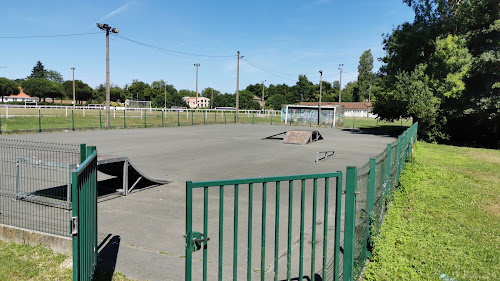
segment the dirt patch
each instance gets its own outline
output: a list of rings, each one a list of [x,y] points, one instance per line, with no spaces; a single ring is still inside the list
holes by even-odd
[[[500,165],[500,153],[499,151],[491,150],[479,150],[477,149],[472,152],[467,153],[468,156],[472,158],[490,163],[496,164]]]
[[[487,209],[487,211],[498,217],[500,217],[500,203],[496,203],[492,205],[490,205]]]

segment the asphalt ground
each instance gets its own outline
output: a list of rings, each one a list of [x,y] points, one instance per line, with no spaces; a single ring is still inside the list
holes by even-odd
[[[345,172],[345,166],[360,166],[381,152],[395,138],[332,128],[317,128],[275,125],[230,124],[222,125],[196,126],[118,130],[105,130],[9,135],[1,137],[55,142],[84,143],[97,146],[97,152],[125,156],[141,171],[149,177],[170,181],[169,183],[133,193],[126,197],[116,197],[100,202],[98,206],[99,235],[103,242],[100,258],[106,268],[120,272],[131,278],[142,280],[184,280],[185,244],[186,181],[201,181],[333,172],[339,171]],[[223,280],[230,279],[233,272],[234,202],[234,188],[226,187],[223,202]],[[216,280],[218,260],[219,190],[216,186],[209,191],[208,265],[208,280]],[[248,245],[248,186],[241,186],[239,192],[237,274],[240,280],[246,276]],[[252,279],[258,279],[260,275],[262,196],[262,185],[256,185],[254,191],[252,255]],[[274,255],[275,185],[268,185],[265,272],[266,279],[272,278],[274,270]],[[307,145],[282,144],[280,140],[262,140],[262,138],[293,129],[318,129],[324,139]],[[288,207],[288,187],[282,184],[280,206],[279,276],[284,279],[286,272],[286,254]],[[300,183],[293,186],[293,234],[292,277],[296,277],[298,270],[298,236],[300,201]],[[306,188],[305,245],[304,260],[304,274],[310,275],[311,238],[311,183]],[[202,231],[203,202],[201,193],[195,193],[193,202],[194,230]],[[335,194],[335,183],[330,186],[328,239],[333,239],[333,226]],[[193,280],[201,279],[201,268],[202,250],[193,254]],[[335,150],[334,156],[315,164],[316,152]],[[319,204],[318,214],[318,236],[322,234],[323,205]],[[317,245],[316,272],[321,270],[321,241]],[[324,183],[319,181],[318,203],[324,201]],[[328,247],[328,260],[334,248]]]

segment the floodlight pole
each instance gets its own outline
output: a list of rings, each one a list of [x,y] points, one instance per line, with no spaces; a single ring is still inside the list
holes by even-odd
[[[72,86],[73,90],[72,88],[73,92],[73,107],[77,106],[76,105],[76,101],[75,88],[75,75],[74,77],[75,71],[75,67],[70,68],[72,69],[73,77],[73,82]]]
[[[193,65],[196,67],[196,98],[195,102],[196,100],[196,104],[195,107],[197,112],[198,110],[198,69],[200,65],[199,63]]]
[[[105,108],[106,116],[105,128],[110,128],[110,80],[109,59],[109,32],[115,33],[119,32],[117,28],[113,28],[106,24],[103,24],[97,23],[98,28],[102,30],[106,31],[106,110]]]
[[[263,109],[265,108],[264,93],[264,84],[266,81],[267,80],[263,80],[262,85],[262,99],[261,99],[263,103]]]
[[[167,97],[166,86],[168,82],[169,81],[165,81],[164,84],[164,92],[165,98],[164,103],[164,107],[166,110]]]
[[[345,65],[343,64],[339,64],[340,76],[340,81],[339,96],[339,104],[341,104],[341,100],[342,84],[342,67]]]
[[[320,75],[320,93],[319,98],[318,115],[318,125],[320,124],[321,108],[322,89],[322,70],[319,71]]]

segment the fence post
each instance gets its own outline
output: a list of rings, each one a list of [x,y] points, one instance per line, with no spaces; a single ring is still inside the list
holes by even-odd
[[[227,114],[224,114],[224,123],[227,124]]]
[[[2,126],[1,117],[1,113],[0,115],[0,134],[2,134]]]
[[[101,109],[99,109],[99,129],[102,129],[102,120]]]
[[[357,177],[357,167],[349,166],[346,169],[346,175],[345,216],[344,239],[344,252],[343,275],[343,281],[350,281],[354,280],[354,259],[355,237],[356,208],[356,199]]]
[[[180,126],[180,112],[181,111],[177,110],[178,114],[178,126]]]
[[[390,186],[391,180],[391,171],[392,153],[392,145],[390,142],[387,146],[388,153],[387,154],[388,159],[387,163],[387,172],[386,170],[387,177],[386,192],[386,196],[389,195]]]
[[[80,144],[80,163],[83,163],[86,159],[86,144]]]
[[[128,128],[126,126],[126,109],[124,109],[124,115],[123,113],[124,117],[123,115],[124,121],[124,129]]]
[[[75,131],[74,118],[74,111],[72,108],[72,131]]]
[[[371,257],[370,247],[371,241],[371,231],[370,227],[373,220],[374,196],[375,191],[376,173],[376,158],[370,158],[370,172],[369,176],[368,195],[368,219],[367,236],[369,244],[366,250],[366,257]]]
[[[217,113],[215,110],[214,114],[215,118],[215,124],[217,124]]]
[[[275,114],[271,113],[271,120],[270,125],[272,125],[273,117],[273,115]]]
[[[401,152],[402,148],[401,135],[399,135],[397,140],[398,142],[397,157],[396,161],[397,165],[396,178],[396,182],[399,182],[399,180],[401,169]]]
[[[192,125],[194,125],[194,111],[191,111],[191,113]]]
[[[147,128],[147,110],[144,110],[144,127]]]
[[[203,113],[203,119],[204,123],[202,124],[206,125],[206,116],[207,112],[206,110],[204,115]]]
[[[37,131],[42,132],[41,121],[41,111],[40,107],[38,111],[38,115],[39,119],[38,117],[39,121],[39,130]]]
[[[187,180],[186,185],[186,232],[185,265],[185,280],[190,281],[192,277],[192,251],[193,247],[192,230],[192,199],[193,195],[192,188],[192,182]]]
[[[354,114],[353,123],[353,129],[355,129],[355,117],[356,117]]]

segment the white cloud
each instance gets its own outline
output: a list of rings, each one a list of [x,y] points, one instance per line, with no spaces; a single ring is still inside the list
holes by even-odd
[[[135,0],[134,1],[130,1],[118,8],[114,10],[105,16],[100,19],[99,22],[101,22],[115,15],[119,14],[128,9],[129,6],[135,4],[136,2]]]

